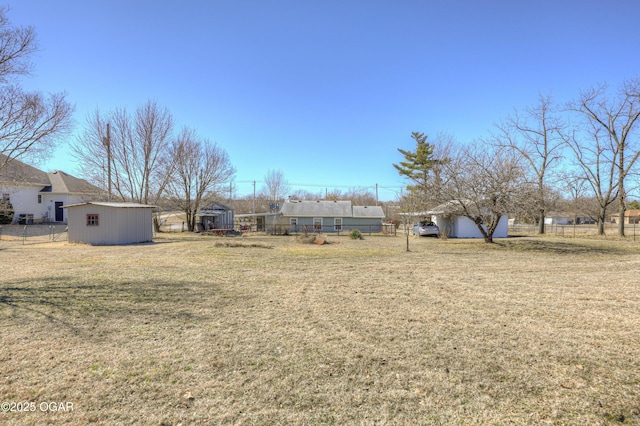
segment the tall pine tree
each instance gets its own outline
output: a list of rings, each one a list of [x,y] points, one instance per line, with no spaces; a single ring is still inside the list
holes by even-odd
[[[409,151],[398,148],[398,151],[404,156],[405,160],[393,165],[400,175],[405,177],[413,183],[408,185],[407,189],[415,199],[426,201],[433,182],[434,177],[431,172],[440,163],[444,160],[434,158],[434,145],[427,142],[428,135],[418,132],[412,132],[411,137],[416,141],[416,147],[415,151]]]

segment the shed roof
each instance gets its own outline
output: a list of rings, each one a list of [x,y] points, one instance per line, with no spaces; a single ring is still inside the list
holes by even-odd
[[[84,202],[86,203],[81,203],[63,206],[61,208],[70,208],[91,205],[101,206],[115,208],[156,208],[156,206],[136,203],[122,202]]]

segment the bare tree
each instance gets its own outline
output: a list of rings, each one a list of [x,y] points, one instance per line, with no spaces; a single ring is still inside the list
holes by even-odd
[[[619,90],[617,96],[610,100],[607,95],[607,86],[603,85],[582,93],[578,100],[569,105],[570,109],[579,113],[585,117],[591,131],[591,147],[576,147],[574,139],[572,148],[579,157],[584,151],[590,151],[593,160],[604,160],[612,165],[609,175],[612,179],[608,189],[601,187],[601,177],[594,173],[600,165],[591,163],[588,175],[595,192],[602,193],[601,197],[607,194],[612,195],[617,190],[619,221],[618,235],[624,237],[624,217],[627,200],[626,180],[640,157],[640,146],[638,142],[638,127],[640,123],[640,78],[634,80],[626,81]],[[608,198],[601,201],[601,205],[604,209],[600,219],[604,220]],[[579,158],[578,162],[584,167],[584,161]],[[583,148],[582,153],[575,148]],[[604,154],[609,153],[609,158]]]
[[[290,193],[291,189],[281,170],[269,170],[264,177],[264,181],[265,185],[262,191],[265,196],[272,202],[277,202],[284,198],[286,194]]]
[[[230,162],[228,155],[224,149],[206,139],[202,139],[193,129],[184,128],[171,148],[171,156],[175,161],[175,171],[168,185],[168,189],[171,196],[185,214],[189,232],[195,230],[195,216],[203,203],[215,196],[222,190],[222,186],[228,184],[235,171]]]
[[[496,146],[492,147],[480,142],[466,147],[461,147],[449,153],[449,161],[443,164],[440,183],[432,189],[435,199],[446,205],[449,213],[465,216],[475,223],[487,243],[493,243],[493,235],[502,217],[519,208],[522,203],[522,193],[526,190],[527,184],[521,158],[511,150]]]
[[[85,124],[82,133],[78,134],[75,141],[71,143],[72,156],[80,160],[79,165],[80,171],[83,177],[94,185],[106,190],[108,189],[108,176],[104,174],[108,167],[107,162],[111,160],[109,157],[109,149],[106,141],[108,118],[101,115],[100,111],[97,109],[93,112],[88,114],[85,119]]]
[[[321,200],[323,197],[321,192],[314,193],[307,190],[301,189],[300,189],[293,191],[291,194],[291,198],[295,199],[304,200]]]
[[[119,108],[109,114],[103,115],[98,111],[87,117],[84,132],[79,135],[71,146],[72,154],[79,162],[85,176],[103,188],[112,187],[119,199],[130,200],[146,204],[156,204],[161,197],[169,180],[173,166],[173,161],[169,154],[173,127],[173,118],[167,109],[159,107],[155,101],[150,101],[138,108],[133,117],[125,108]],[[112,174],[110,183],[106,175],[95,170],[106,170],[110,161]]]
[[[36,35],[33,27],[13,27],[7,17],[8,7],[0,7],[0,169],[13,158],[26,158],[39,159],[52,150],[57,139],[65,134],[71,127],[72,106],[65,100],[65,94],[61,93],[46,96],[38,92],[26,92],[18,85],[18,77],[29,75],[32,68],[29,58],[37,50]]]
[[[343,195],[343,199],[352,201],[353,205],[365,206],[367,205],[372,206],[377,204],[376,196],[372,191],[365,188],[359,187],[353,187],[348,189]]]
[[[554,109],[551,97],[540,95],[537,105],[528,107],[521,113],[517,111],[501,123],[496,125],[498,132],[495,138],[499,145],[512,150],[522,157],[526,165],[530,181],[534,190],[530,199],[537,211],[538,233],[544,235],[546,213],[556,197],[554,192],[549,185],[549,179],[554,167],[558,166],[562,158],[562,151],[565,146],[561,134],[564,127]]]
[[[574,162],[587,182],[598,204],[598,211],[596,215],[598,226],[598,235],[604,235],[604,225],[606,221],[608,207],[615,201],[618,195],[618,182],[616,178],[616,166],[618,151],[616,146],[597,124],[589,121],[586,126],[565,136],[565,142],[570,148],[574,154]]]
[[[578,216],[587,216],[591,218],[595,218],[598,212],[597,203],[593,202],[593,198],[588,198],[587,194],[591,194],[588,180],[583,176],[565,172],[561,177],[561,184],[566,195],[565,202],[566,207],[573,215],[574,224],[578,224]],[[595,204],[596,208],[592,208]]]

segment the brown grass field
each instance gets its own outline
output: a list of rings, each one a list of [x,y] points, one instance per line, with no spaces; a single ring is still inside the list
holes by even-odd
[[[28,245],[0,240],[0,380],[1,424],[18,425],[132,425],[251,425],[298,424],[375,425],[640,424],[640,242],[526,237],[501,240],[491,246],[478,241],[411,238],[408,253],[404,237],[365,236],[364,241],[329,236],[329,245],[302,244],[293,237],[258,236],[227,238],[180,234],[160,234],[153,244],[117,247],[98,247],[55,242]]]

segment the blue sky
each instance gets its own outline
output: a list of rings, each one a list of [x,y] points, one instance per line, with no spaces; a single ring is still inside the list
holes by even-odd
[[[397,148],[414,149],[410,133],[417,130],[433,136],[446,131],[462,142],[486,136],[494,123],[513,111],[535,103],[539,93],[552,93],[556,100],[564,103],[598,82],[616,84],[640,74],[637,26],[640,1],[548,0],[528,1],[506,0],[289,1],[197,0],[8,0],[10,20],[17,25],[34,25],[41,50],[34,56],[35,76],[23,81],[24,87],[49,92],[66,91],[75,108],[76,131],[80,131],[88,113],[125,107],[131,111],[151,98],[171,110],[179,127],[189,126],[226,149],[237,171],[235,189],[238,196],[252,194],[254,180],[260,184],[268,170],[280,169],[293,188],[314,191],[380,186],[380,200],[392,200],[405,184],[391,165],[402,160]],[[42,168],[77,172],[66,147],[62,145]]]

